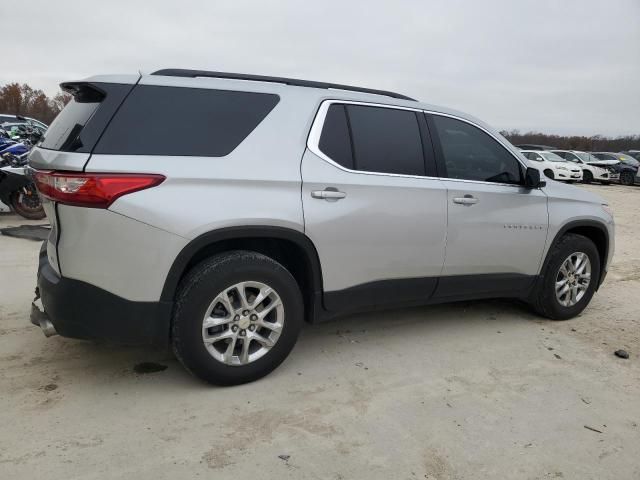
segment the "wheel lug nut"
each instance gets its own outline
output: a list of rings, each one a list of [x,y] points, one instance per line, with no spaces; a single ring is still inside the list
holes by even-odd
[[[239,317],[240,319],[239,315],[235,315],[234,317],[234,321],[239,321]]]
[[[245,316],[247,316],[249,313],[249,311],[247,310],[245,310],[241,313]]]
[[[237,332],[238,328],[235,324],[233,327],[232,325],[232,332]]]
[[[255,326],[254,325],[250,325],[249,328],[250,331],[254,331],[255,330]]]
[[[250,318],[251,318],[252,321],[256,321],[258,318],[256,314],[252,314]]]
[[[240,336],[244,336],[245,334],[245,330],[240,330]]]

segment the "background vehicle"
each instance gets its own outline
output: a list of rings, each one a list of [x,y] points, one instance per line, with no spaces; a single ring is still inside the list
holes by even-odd
[[[523,150],[521,152],[526,158],[535,162],[533,166],[545,174],[545,176],[551,179],[573,182],[582,180],[582,170],[574,164],[565,160],[561,157],[551,152],[545,151],[531,151]]]
[[[0,114],[0,125],[4,123],[21,123],[33,125],[45,130],[48,128],[48,125],[38,120],[28,117],[18,115],[6,114]]]
[[[589,158],[589,155],[584,152],[565,150],[552,150],[551,152],[561,157],[567,161],[575,163],[582,169],[583,175],[583,183],[590,183],[595,180],[607,185],[612,180],[611,173],[608,169],[587,163],[588,162],[582,158]],[[615,174],[615,178],[617,179],[619,175]]]
[[[516,145],[516,147],[522,150],[537,151],[546,151],[553,150],[555,147],[543,145],[531,144],[519,144],[521,145]]]
[[[618,164],[613,166],[619,171],[619,180],[622,185],[631,185],[640,182],[640,179],[638,173],[640,162],[634,158],[626,154],[610,152],[594,152],[593,156],[599,160],[604,161],[615,161],[619,162]]]
[[[561,320],[581,313],[604,278],[613,252],[613,218],[599,197],[587,191],[540,179],[540,175],[502,135],[479,120],[444,108],[423,104],[399,94],[310,81],[190,70],[163,70],[147,76],[104,76],[62,84],[74,97],[28,156],[53,230],[41,253],[37,287],[44,310],[35,302],[32,318],[46,333],[133,343],[170,341],[178,358],[192,373],[214,384],[238,384],[264,376],[278,366],[293,348],[304,320],[321,321],[354,311],[480,298],[503,297],[527,300],[541,316]],[[190,198],[189,210],[177,198]]]
[[[621,152],[620,153],[626,154],[634,158],[639,161],[640,161],[640,151],[636,150],[629,150],[631,151]]]
[[[40,199],[39,195],[32,180],[25,175],[25,166],[4,166],[0,168],[0,201],[9,206],[18,214],[28,219],[43,219],[45,215]]]

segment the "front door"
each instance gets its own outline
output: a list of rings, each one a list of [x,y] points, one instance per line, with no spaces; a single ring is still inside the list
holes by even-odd
[[[485,131],[465,121],[434,114],[428,117],[432,135],[437,138],[435,142],[440,167],[446,177],[443,181],[447,188],[448,223],[445,262],[437,296],[454,296],[511,295],[526,291],[532,283],[540,267],[548,229],[547,197],[541,189],[528,189],[523,186],[524,167],[508,149]]]

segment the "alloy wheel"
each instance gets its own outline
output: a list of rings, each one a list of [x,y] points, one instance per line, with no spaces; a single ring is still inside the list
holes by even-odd
[[[217,294],[207,309],[202,326],[202,339],[207,350],[212,357],[227,365],[240,366],[252,363],[266,354],[276,344],[284,326],[284,306],[278,293],[267,284],[255,281],[244,281],[236,284]]]
[[[556,277],[555,288],[556,298],[560,304],[565,307],[571,307],[577,304],[583,297],[587,291],[591,281],[591,263],[588,255],[582,252],[574,252],[566,258],[559,268]]]

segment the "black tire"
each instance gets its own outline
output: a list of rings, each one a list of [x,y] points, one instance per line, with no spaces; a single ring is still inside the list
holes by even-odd
[[[17,214],[27,219],[34,220],[38,220],[43,219],[46,215],[37,192],[34,187],[33,190],[29,189],[29,196],[21,191],[13,192],[10,197],[11,206]]]
[[[609,181],[602,181],[600,182],[601,184],[606,186],[611,184],[611,182]]]
[[[190,270],[180,283],[173,314],[172,333],[172,345],[176,356],[188,371],[204,381],[217,385],[235,385],[250,382],[265,376],[279,366],[293,349],[304,320],[304,307],[301,292],[295,279],[282,265],[267,256],[249,251],[230,251],[208,258]],[[205,347],[202,337],[202,323],[208,307],[217,294],[237,283],[250,280],[262,282],[272,287],[279,295],[286,313],[282,330],[275,344],[265,355],[248,364],[235,366],[226,364],[214,358]]]
[[[634,184],[634,177],[633,173],[628,171],[625,171],[620,174],[620,182],[622,185],[629,186]]]
[[[552,247],[548,255],[542,276],[539,280],[533,296],[532,304],[537,313],[552,320],[565,320],[575,317],[585,309],[593,295],[600,277],[600,258],[597,248],[591,240],[581,235],[573,234],[566,234]],[[566,307],[560,304],[556,297],[555,290],[555,284],[559,269],[563,262],[574,252],[583,252],[588,256],[591,264],[591,281],[583,297],[574,306]]]
[[[586,170],[584,170],[583,173],[583,183],[588,184],[592,183],[593,179],[593,175],[590,171]]]
[[[546,170],[544,170],[544,175],[553,180],[554,178],[554,174],[552,170],[548,169]]]

